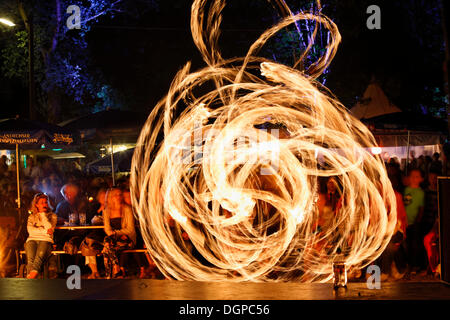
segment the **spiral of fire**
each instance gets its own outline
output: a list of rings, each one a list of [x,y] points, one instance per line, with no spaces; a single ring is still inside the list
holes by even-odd
[[[245,57],[224,59],[217,47],[224,0],[195,0],[192,6],[191,27],[193,39],[208,66],[192,73],[189,62],[177,73],[166,96],[155,106],[141,132],[133,158],[130,185],[133,205],[147,249],[158,267],[167,278],[182,280],[213,281],[286,281],[325,282],[333,278],[332,264],[339,251],[350,269],[364,267],[380,256],[390,240],[396,223],[396,207],[395,196],[381,159],[368,151],[377,144],[369,130],[349,113],[328,91],[315,80],[331,62],[340,41],[340,35],[335,24],[321,13],[307,12],[293,14],[283,1],[275,1],[285,14],[283,20],[263,33],[251,47]],[[306,70],[298,70],[299,62],[290,67],[257,56],[258,50],[278,31],[301,20],[312,20],[329,31],[330,41],[323,55]],[[335,209],[324,205],[319,180],[332,176],[340,197]]]

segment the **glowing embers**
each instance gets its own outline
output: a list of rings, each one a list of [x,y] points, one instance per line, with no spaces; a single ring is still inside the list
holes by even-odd
[[[209,8],[208,25],[203,28],[206,1],[197,0],[193,3],[191,26],[194,40],[209,67],[190,73],[188,63],[176,76],[166,97],[155,106],[141,132],[133,159],[131,181],[132,201],[139,219],[145,243],[156,264],[168,278],[204,281],[327,281],[333,278],[332,263],[340,248],[348,267],[361,267],[376,259],[388,244],[396,222],[395,196],[381,160],[369,152],[377,143],[366,127],[353,117],[314,80],[327,66],[335,53],[340,37],[335,25],[324,16],[309,13],[289,16],[263,34],[254,44],[245,58],[224,60],[215,47],[223,1],[214,1]],[[256,56],[256,50],[280,29],[301,19],[312,19],[330,31],[330,44],[309,75]],[[333,176],[329,187],[335,191],[332,197],[320,188],[322,179]],[[255,76],[257,67],[262,72],[264,76]],[[158,144],[162,133],[165,138]]]

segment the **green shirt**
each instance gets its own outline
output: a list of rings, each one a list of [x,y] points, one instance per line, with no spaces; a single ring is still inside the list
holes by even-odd
[[[416,188],[406,187],[404,191],[403,198],[404,203],[408,222],[408,226],[414,223],[421,207],[423,207],[425,203],[425,195],[424,191],[420,188]]]

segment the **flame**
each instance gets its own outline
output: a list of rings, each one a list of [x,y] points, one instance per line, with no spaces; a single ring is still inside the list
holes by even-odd
[[[225,1],[213,0],[206,14],[207,0],[195,0],[192,6],[191,28],[194,41],[208,66],[192,73],[188,62],[176,75],[166,96],[155,106],[141,132],[133,159],[130,185],[133,206],[139,219],[145,244],[158,267],[169,279],[211,281],[284,281],[325,282],[333,278],[332,263],[339,249],[343,252],[346,265],[356,268],[364,267],[376,259],[388,244],[394,230],[396,218],[395,196],[381,159],[368,151],[377,144],[369,130],[355,118],[315,79],[327,68],[335,54],[341,38],[336,25],[324,15],[312,12],[293,15],[282,0],[275,1],[286,15],[283,20],[262,34],[243,58],[224,59],[217,47],[221,17]],[[301,20],[311,20],[329,31],[330,41],[323,55],[306,70],[292,68],[257,56],[257,51],[278,31]],[[318,205],[318,178],[333,176],[340,183],[342,196],[339,207],[330,224],[317,230],[317,223],[326,211]],[[265,131],[260,128],[269,123],[274,129]],[[164,140],[158,145],[158,135],[164,133]],[[189,235],[189,241],[183,240],[182,234]]]

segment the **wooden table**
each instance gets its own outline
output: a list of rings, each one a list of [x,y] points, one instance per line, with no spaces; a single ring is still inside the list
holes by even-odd
[[[88,225],[84,226],[76,225],[60,225],[62,226],[57,226],[56,225],[55,230],[79,230],[96,229],[102,229],[105,227],[102,225]]]

